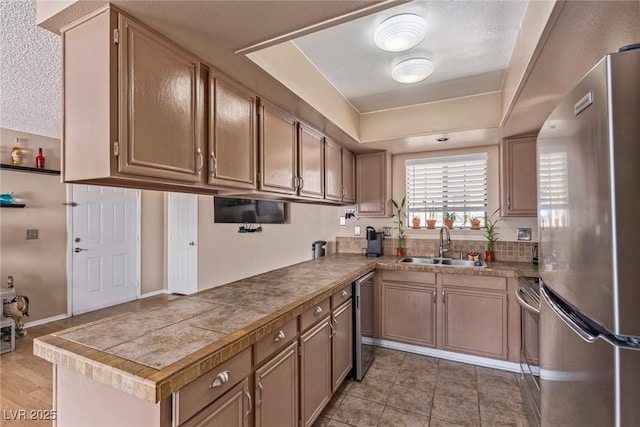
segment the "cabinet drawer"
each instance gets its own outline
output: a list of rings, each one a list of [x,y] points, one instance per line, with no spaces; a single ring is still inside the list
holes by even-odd
[[[435,284],[436,282],[436,274],[429,272],[403,271],[391,270],[382,270],[382,276],[383,280],[402,282],[422,283]]]
[[[297,318],[294,318],[281,327],[263,337],[255,345],[255,356],[256,364],[259,364],[275,352],[284,346],[297,336]]]
[[[331,306],[333,310],[348,300],[352,298],[352,284],[350,283],[339,290],[334,293],[331,298]]]
[[[251,373],[251,349],[249,348],[242,352],[202,376],[178,391],[176,394],[176,413],[179,424],[183,423],[226,392]]]
[[[320,303],[310,308],[304,312],[300,316],[300,330],[303,331],[330,313],[330,299],[326,299]]]
[[[507,279],[500,277],[474,276],[448,274],[442,274],[442,283],[445,285],[452,285],[492,290],[499,291],[507,291]]]

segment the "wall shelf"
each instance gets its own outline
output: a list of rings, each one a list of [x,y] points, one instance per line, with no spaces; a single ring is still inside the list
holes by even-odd
[[[44,169],[40,169],[32,167],[19,166],[15,166],[10,164],[0,164],[0,169],[13,170],[22,172],[35,173],[53,175],[60,175],[60,170]]]

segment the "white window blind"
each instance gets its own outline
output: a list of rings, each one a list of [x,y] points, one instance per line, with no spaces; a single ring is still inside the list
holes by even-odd
[[[569,204],[568,185],[568,177],[567,152],[541,152],[539,159],[539,186],[540,216],[544,226],[557,225],[564,225],[566,221],[567,212]]]
[[[466,223],[469,217],[486,217],[487,203],[487,153],[478,154],[407,160],[405,164],[406,168],[407,198],[408,214],[410,218],[419,217],[423,219],[432,218],[442,221],[444,212],[456,213],[460,221]]]

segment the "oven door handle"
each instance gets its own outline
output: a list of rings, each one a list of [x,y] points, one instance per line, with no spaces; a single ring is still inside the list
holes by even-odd
[[[524,292],[520,286],[518,286],[516,290],[516,298],[519,304],[523,307],[528,311],[538,315],[540,314],[540,309],[533,306],[526,302],[524,298]]]

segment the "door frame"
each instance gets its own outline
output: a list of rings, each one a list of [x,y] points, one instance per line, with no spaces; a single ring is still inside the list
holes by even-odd
[[[67,255],[67,317],[71,317],[73,314],[73,258],[71,254],[74,245],[73,238],[73,193],[72,184],[66,184],[66,200],[65,204],[66,208],[67,228],[67,248]],[[141,204],[141,192],[138,188],[136,200],[136,225],[137,229],[136,246],[136,299],[140,299],[141,295]]]

